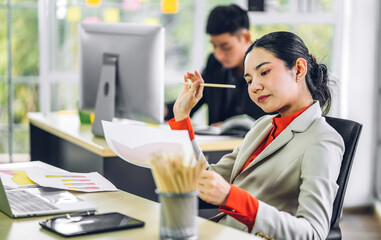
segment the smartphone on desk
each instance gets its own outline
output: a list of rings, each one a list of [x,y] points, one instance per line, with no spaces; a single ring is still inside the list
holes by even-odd
[[[48,230],[58,234],[62,236],[67,237],[82,235],[126,229],[141,227],[143,227],[145,223],[143,221],[115,212],[111,213],[97,214],[77,214],[67,215],[49,219],[39,222],[42,227]]]

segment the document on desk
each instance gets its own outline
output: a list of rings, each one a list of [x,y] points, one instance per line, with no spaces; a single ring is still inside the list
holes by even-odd
[[[34,166],[35,167],[14,167],[10,168],[0,169],[0,176],[2,179],[4,185],[10,188],[15,188],[34,187],[39,185],[28,177],[28,173],[34,171],[34,172],[39,171],[37,172],[49,171],[49,168],[46,168]],[[65,173],[68,171],[63,170],[59,172],[61,173]]]
[[[183,154],[185,157],[186,161],[189,161],[193,155],[193,148],[187,130],[181,130],[175,131],[165,128],[155,127],[150,125],[146,125],[130,123],[119,123],[106,121],[102,121],[106,141],[113,152],[126,161],[135,165],[150,168],[149,159],[154,154],[160,153]]]
[[[37,171],[28,171],[28,177],[35,182],[44,187],[49,187],[67,190],[83,192],[89,192],[112,191],[117,191],[118,189],[109,181],[98,173],[97,172],[85,173],[77,173],[69,172],[65,173],[59,172],[53,172],[43,171],[45,172]]]

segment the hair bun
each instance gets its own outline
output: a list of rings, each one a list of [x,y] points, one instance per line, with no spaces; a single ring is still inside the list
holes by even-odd
[[[321,64],[317,63],[316,58],[313,56],[311,54],[309,58],[311,70],[310,68],[311,76],[311,78],[316,88],[320,88],[326,86],[328,82],[328,78],[326,76],[328,75],[328,71],[326,66],[323,64]]]
[[[329,106],[330,106],[331,96],[330,89],[329,91],[328,84],[329,78],[328,74],[328,70],[325,64],[321,64],[317,63],[316,58],[313,56],[311,54],[309,58],[311,67],[310,72],[310,76],[313,83],[313,84],[314,85],[309,88],[314,90],[311,93],[314,99],[318,99],[321,105],[322,106],[326,105],[327,101]],[[329,110],[329,107],[325,109],[324,113],[327,114]]]

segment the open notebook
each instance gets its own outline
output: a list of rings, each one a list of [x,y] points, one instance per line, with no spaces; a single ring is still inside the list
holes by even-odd
[[[70,192],[53,188],[40,187],[24,188],[20,188],[12,189],[5,186],[2,182],[0,176],[0,210],[9,216],[14,218],[57,214],[84,211],[91,211],[96,209],[98,207],[75,196]]]

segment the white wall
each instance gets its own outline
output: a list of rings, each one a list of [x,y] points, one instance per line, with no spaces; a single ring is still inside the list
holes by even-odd
[[[342,117],[354,120],[363,124],[363,128],[359,143],[348,186],[344,203],[344,207],[354,207],[361,206],[373,203],[373,170],[375,166],[374,161],[376,141],[376,125],[375,118],[377,86],[378,77],[377,70],[378,62],[377,62],[379,25],[378,21],[379,17],[379,0],[348,0],[344,1],[346,5],[344,10],[343,33],[343,42],[342,75],[341,81],[342,93],[341,97],[342,113]]]

